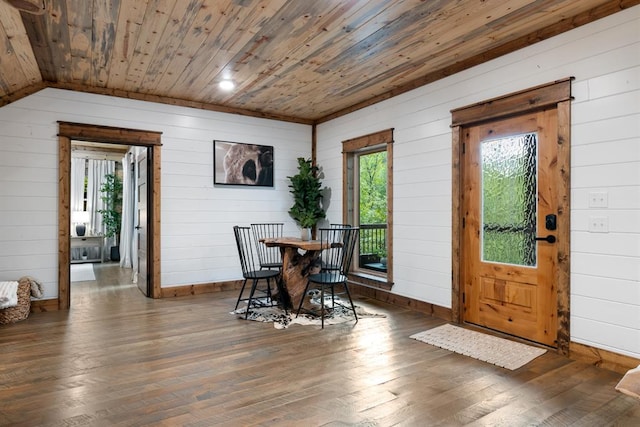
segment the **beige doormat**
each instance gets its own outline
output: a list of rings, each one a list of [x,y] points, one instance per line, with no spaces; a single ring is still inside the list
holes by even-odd
[[[635,368],[628,371],[623,377],[617,385],[615,389],[623,393],[636,398],[640,400],[640,366]]]
[[[499,366],[507,369],[514,370],[528,363],[546,352],[546,350],[501,338],[451,325],[447,324],[409,336],[416,340]]]

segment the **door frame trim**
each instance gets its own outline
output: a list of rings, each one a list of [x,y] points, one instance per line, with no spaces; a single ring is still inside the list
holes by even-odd
[[[462,142],[464,129],[477,124],[550,108],[557,108],[558,120],[558,174],[556,178],[558,191],[558,224],[564,224],[559,226],[557,234],[558,266],[556,279],[558,328],[557,333],[557,349],[560,354],[569,355],[570,332],[570,170],[571,84],[573,77],[564,79],[467,106],[451,110],[452,118],[452,318],[454,322],[463,323],[463,296],[461,278],[463,265],[462,257],[463,216],[461,199],[463,195],[462,183],[464,146]]]
[[[149,210],[149,249],[148,254],[150,290],[150,298],[161,298],[160,265],[160,182],[161,140],[162,132],[149,131],[58,121],[59,164],[58,207],[58,310],[70,309],[70,180],[71,158],[71,140],[87,141],[147,147],[151,162],[148,180],[150,185],[148,206]]]

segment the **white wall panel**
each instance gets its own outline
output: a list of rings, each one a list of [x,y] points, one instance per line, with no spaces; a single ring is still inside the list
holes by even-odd
[[[640,312],[635,305],[622,302],[618,302],[587,297],[579,295],[574,295],[571,301],[574,310],[586,313],[591,313],[590,319],[603,323],[608,323],[624,327],[630,324],[640,324]]]
[[[608,225],[608,233],[640,233],[640,212],[632,210],[599,209],[594,208],[587,210],[580,210],[572,211],[572,230],[577,232],[582,231],[589,231],[590,224],[594,218],[606,218]]]
[[[640,323],[635,313],[640,313],[640,159],[640,5],[630,9],[417,89],[323,124],[318,129],[318,162],[337,174],[341,174],[341,158],[335,155],[341,148],[340,141],[394,127],[394,286],[391,292],[448,307],[451,303],[451,221],[451,110],[502,95],[572,76],[572,134],[573,160],[571,174],[572,219],[571,294],[580,297],[572,309],[572,340],[634,356],[640,358]],[[589,221],[594,215],[608,218],[609,233],[589,233]],[[607,192],[608,204],[606,208],[589,208],[589,195],[594,192]],[[604,286],[612,283],[611,290],[620,294],[607,298],[596,284],[600,280]],[[602,308],[603,314],[621,308],[610,323],[594,312]],[[628,339],[613,337],[619,332]],[[341,190],[333,190],[334,195],[341,196]],[[446,241],[450,250],[442,251]]]
[[[635,139],[629,138],[628,139],[614,140],[609,139],[601,142],[589,144],[572,146],[572,166],[577,167],[594,166],[608,164],[627,164],[631,162],[640,162],[640,147]],[[640,122],[640,115],[634,118]]]
[[[588,275],[600,277],[634,281],[640,281],[640,264],[637,259],[633,257],[621,256],[588,252],[580,252],[572,247],[571,260],[573,271]],[[576,287],[579,289],[579,283],[572,283],[572,289]]]
[[[607,210],[614,209],[629,209],[637,212],[640,208],[640,185],[635,185],[631,184],[623,187],[602,187],[572,188],[571,201],[573,211],[579,210],[588,209],[590,196],[591,192],[606,192],[608,200],[608,206]]]
[[[640,297],[640,283],[636,281],[610,278],[605,278],[575,273],[571,279],[580,283],[580,287],[573,292],[573,295],[588,296],[597,300],[611,301],[615,302],[626,303],[637,301]]]
[[[57,219],[58,163],[57,121],[64,121],[129,128],[162,132],[161,223],[162,287],[233,280],[241,277],[232,230],[232,225],[275,220],[285,222],[289,231],[298,230],[286,212],[291,203],[286,176],[296,173],[296,157],[309,157],[311,133],[309,126],[139,101],[51,89],[47,89],[0,109],[0,245],[4,248],[0,253],[0,280],[11,280],[25,274],[33,275],[45,283],[45,293],[48,298],[57,297]],[[213,143],[215,139],[274,146],[275,168],[275,188],[259,188],[213,185]],[[34,247],[48,248],[27,253]],[[14,251],[4,249],[14,247]]]
[[[578,147],[582,145],[597,143],[604,141],[612,141],[633,138],[640,133],[640,116],[631,114],[609,119],[605,122],[599,121],[576,124],[572,124],[572,147]]]
[[[575,117],[575,124],[590,122],[601,121],[612,118],[617,118],[640,113],[640,90],[633,90],[635,91],[619,94],[614,94],[611,96],[598,98],[584,102],[577,101],[572,104],[572,121]]]
[[[640,258],[640,233],[601,233],[577,232],[572,233],[572,246],[578,248],[595,248],[590,252],[605,254]]]
[[[608,73],[598,77],[593,78],[588,81],[589,95],[589,99],[596,99],[602,97],[609,97],[615,94],[623,94],[628,92],[640,90],[640,67],[632,63],[634,66],[628,69],[623,69],[618,72]],[[630,47],[635,48],[635,44]]]
[[[640,331],[636,328],[632,326],[622,326],[607,322],[602,322],[594,320],[588,316],[572,315],[572,340],[587,345],[626,355],[637,358],[640,351]],[[578,340],[574,337],[580,337]]]

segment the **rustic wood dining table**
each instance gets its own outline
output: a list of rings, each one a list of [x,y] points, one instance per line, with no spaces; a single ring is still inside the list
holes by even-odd
[[[268,247],[279,247],[282,255],[283,266],[282,269],[282,285],[279,290],[282,295],[278,295],[279,302],[286,308],[297,308],[304,297],[304,292],[307,282],[308,275],[319,272],[321,267],[320,254],[325,247],[320,240],[304,240],[294,237],[282,237],[278,238],[265,238],[260,240]]]

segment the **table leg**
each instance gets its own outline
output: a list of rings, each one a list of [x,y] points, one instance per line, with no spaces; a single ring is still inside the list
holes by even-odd
[[[281,247],[281,251],[283,260],[282,281],[282,288],[284,295],[280,296],[280,301],[285,307],[297,309],[302,298],[304,298],[304,290],[306,286],[308,274],[319,272],[319,266],[318,259],[319,251],[307,251],[302,254],[295,247]]]

